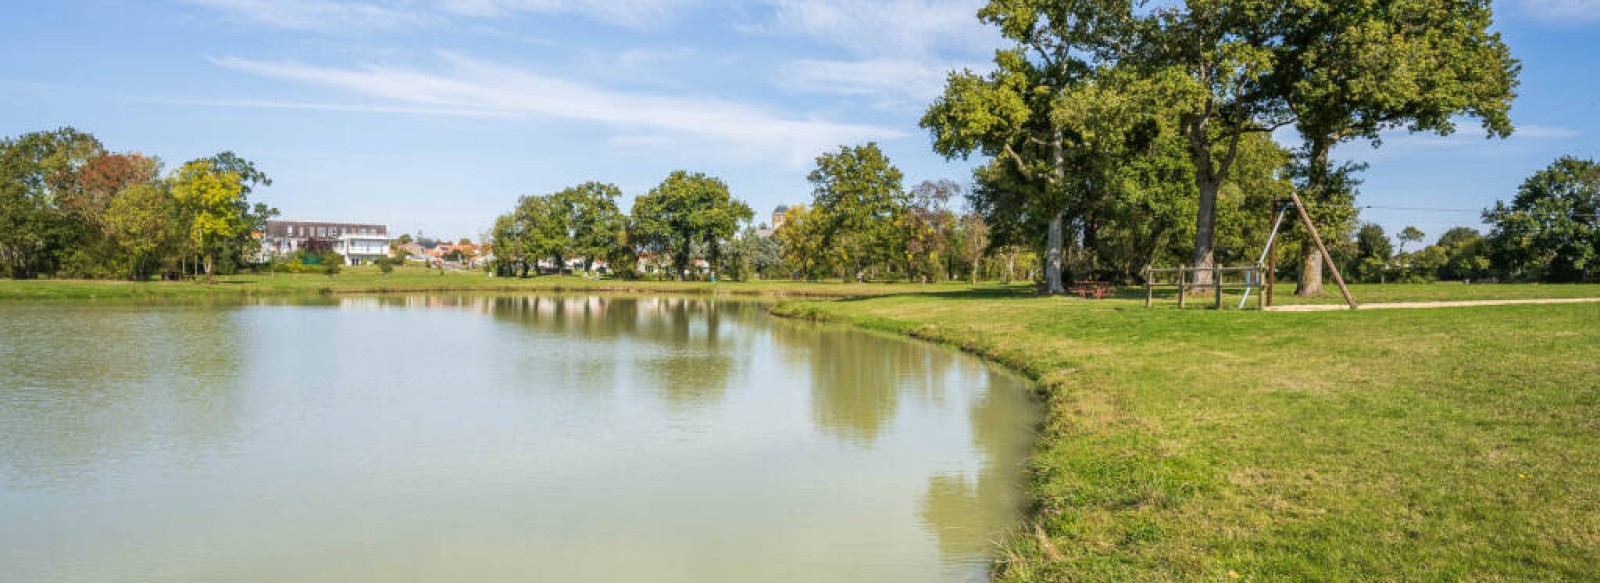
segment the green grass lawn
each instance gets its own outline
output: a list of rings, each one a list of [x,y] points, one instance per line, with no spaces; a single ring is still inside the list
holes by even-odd
[[[1374,303],[1475,300],[1600,297],[1600,284],[1465,284],[1458,282],[1439,282],[1424,284],[1354,284],[1350,286],[1353,294],[1359,303]],[[1323,296],[1314,298],[1301,298],[1293,296],[1293,283],[1278,287],[1274,297],[1275,304],[1282,305],[1317,303],[1343,303],[1343,297],[1330,280]],[[1237,306],[1237,295],[1233,294],[1234,305]]]
[[[1030,297],[1013,290],[980,290],[927,295],[785,302],[776,309],[781,315],[836,320],[956,345],[1010,365],[1037,380],[1048,410],[1030,472],[1031,518],[1004,547],[996,573],[1004,581],[1163,580],[1600,580],[1600,304],[1573,304],[1295,314],[1142,307],[1142,297],[1096,301]],[[1357,290],[1360,295],[1399,299],[1464,299],[1456,293],[1479,285]],[[1541,297],[1593,293],[1594,287],[1527,286],[1498,289]]]

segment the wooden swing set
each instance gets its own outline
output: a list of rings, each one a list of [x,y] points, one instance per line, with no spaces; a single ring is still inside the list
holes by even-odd
[[[1275,217],[1270,235],[1262,254],[1255,264],[1246,266],[1226,267],[1215,265],[1206,270],[1182,265],[1175,268],[1146,268],[1144,277],[1146,290],[1145,307],[1152,307],[1156,288],[1177,287],[1177,300],[1180,308],[1185,306],[1186,298],[1192,290],[1209,288],[1214,290],[1215,308],[1222,309],[1224,288],[1244,289],[1238,308],[1246,307],[1252,291],[1256,292],[1258,309],[1272,307],[1276,268],[1276,238],[1289,210],[1294,210],[1309,233],[1340,290],[1349,309],[1357,309],[1358,305],[1327,249],[1298,194],[1291,190],[1289,199],[1274,199],[1272,206]],[[1210,275],[1209,282],[1201,282],[1201,274]]]

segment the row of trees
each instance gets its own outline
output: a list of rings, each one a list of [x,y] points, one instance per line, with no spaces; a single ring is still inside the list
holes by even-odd
[[[785,277],[935,281],[961,278],[1006,280],[1033,273],[1038,260],[1019,221],[992,225],[978,209],[957,213],[950,204],[964,197],[981,205],[1001,201],[982,180],[972,193],[951,180],[926,181],[906,190],[902,174],[874,143],[823,153],[808,178],[814,188],[811,203],[788,208],[781,227],[770,231],[752,224],[749,206],[732,198],[721,180],[679,171],[635,202],[631,215],[619,211],[620,188],[593,181],[549,195],[522,198],[517,209],[497,220],[493,242],[502,273],[526,275],[537,262],[558,267],[577,257],[585,268],[602,258],[623,276],[631,276],[639,256],[659,258],[663,274],[692,275],[691,260],[706,260],[711,271],[730,278]],[[1340,270],[1356,281],[1507,280],[1584,281],[1595,278],[1600,252],[1600,163],[1565,157],[1527,179],[1513,199],[1483,211],[1492,229],[1486,236],[1467,226],[1448,230],[1433,245],[1417,248],[1426,235],[1413,226],[1398,232],[1398,246],[1374,223],[1326,240]],[[1087,225],[1086,243],[1068,247],[1066,265],[1088,266],[1081,272],[1123,281],[1136,281],[1143,264],[1180,260],[1187,254],[1183,215],[1194,208],[1180,181],[1175,186],[1160,166],[1140,166],[1142,185],[1133,197],[1112,199],[1094,209],[1106,213]],[[1269,201],[1296,187],[1286,175],[1293,155],[1262,135],[1241,139],[1237,177],[1219,191],[1216,257],[1223,261],[1254,262],[1270,229]],[[1182,159],[1169,155],[1164,164],[1182,167]],[[1006,216],[1002,209],[987,207],[991,215]]]
[[[1499,36],[1491,31],[1490,0],[1192,0],[1149,7],[1127,0],[992,0],[977,13],[979,20],[997,27],[1009,44],[996,52],[992,73],[955,72],[923,118],[937,152],[948,157],[982,156],[987,163],[977,172],[972,201],[993,228],[995,241],[1029,245],[1043,252],[1048,287],[1059,292],[1062,280],[1088,275],[1125,277],[1180,251],[1201,273],[1215,262],[1236,260],[1240,251],[1264,238],[1258,227],[1267,199],[1292,189],[1303,197],[1327,238],[1344,239],[1354,230],[1355,164],[1334,163],[1330,152],[1339,144],[1360,140],[1376,144],[1382,132],[1395,129],[1449,134],[1460,117],[1477,118],[1491,137],[1512,132],[1508,114],[1520,68]],[[1301,258],[1299,293],[1320,294],[1323,257],[1296,232],[1285,247]],[[1301,146],[1289,153],[1277,147],[1268,136],[1282,127],[1298,132]]]
[[[889,277],[929,281],[977,276],[986,269],[997,278],[1014,277],[1019,258],[1025,266],[1030,261],[1022,248],[999,249],[997,256],[1007,260],[1006,269],[984,264],[991,251],[987,225],[977,213],[956,213],[949,204],[962,196],[963,187],[952,181],[925,182],[907,191],[901,173],[874,142],[823,154],[808,177],[813,186],[812,203],[789,208],[777,230],[753,224],[750,206],[732,197],[724,181],[698,173],[675,171],[650,192],[636,199],[628,215],[618,209],[619,188],[593,181],[547,195],[522,197],[514,210],[497,218],[492,234],[497,269],[501,274],[527,276],[540,264],[558,268],[578,259],[586,270],[602,259],[621,276],[633,276],[641,257],[661,263],[662,272],[677,277],[701,275],[692,262],[702,259],[712,274],[739,279],[780,276],[809,278],[880,279]]]
[[[1512,281],[1583,282],[1600,278],[1600,162],[1564,156],[1526,179],[1510,202],[1498,201],[1481,215],[1491,229],[1486,235],[1468,227],[1455,227],[1442,234],[1435,244],[1406,252],[1408,244],[1421,242],[1427,234],[1411,225],[1397,234],[1398,249],[1379,225],[1367,224],[1360,227],[1354,242],[1355,250],[1344,269],[1359,281],[1505,280]]]
[[[163,177],[160,160],[135,153],[110,153],[94,136],[67,127],[52,131],[36,132],[0,140],[0,275],[19,279],[52,276],[145,280],[159,272],[210,274],[232,272],[251,258],[260,245],[250,236],[279,211],[249,199],[253,187],[270,184],[270,179],[250,162],[229,152],[187,162]]]

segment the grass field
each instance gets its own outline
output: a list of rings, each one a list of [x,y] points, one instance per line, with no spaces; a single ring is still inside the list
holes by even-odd
[[[785,302],[776,309],[781,315],[839,321],[955,345],[1009,365],[1037,380],[1048,410],[1030,473],[1031,521],[1006,546],[996,570],[1005,581],[1165,580],[1600,580],[1600,304],[1583,304],[1291,314],[1175,308],[1171,303],[1146,311],[1141,297],[1098,301],[1029,297],[1014,290],[977,290],[929,295]],[[1361,289],[1359,295],[1404,299],[1456,299],[1483,286],[1406,286],[1393,290]],[[1513,293],[1563,296],[1595,292],[1595,287],[1501,287]]]

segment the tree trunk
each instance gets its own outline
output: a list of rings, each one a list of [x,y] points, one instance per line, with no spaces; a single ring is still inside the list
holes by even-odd
[[[1217,181],[1204,178],[1197,173],[1196,181],[1199,192],[1199,206],[1196,219],[1195,248],[1193,254],[1194,281],[1197,286],[1209,286],[1214,262],[1215,219],[1216,203],[1219,185]]]
[[[1323,271],[1324,261],[1320,253],[1314,245],[1303,245],[1301,272],[1295,292],[1295,296],[1306,297],[1319,296],[1323,294]]]
[[[1048,227],[1047,252],[1045,275],[1048,293],[1052,295],[1061,294],[1065,291],[1061,282],[1061,276],[1063,265],[1063,234],[1064,212],[1059,212],[1050,219]]]
[[[1329,160],[1331,145],[1327,140],[1313,139],[1308,156],[1310,165],[1307,176],[1306,203],[1311,206],[1327,199],[1326,192],[1329,175]],[[1323,295],[1324,261],[1320,252],[1311,242],[1311,235],[1308,231],[1304,236],[1306,241],[1302,246],[1302,264],[1295,292],[1297,297],[1313,297]]]

